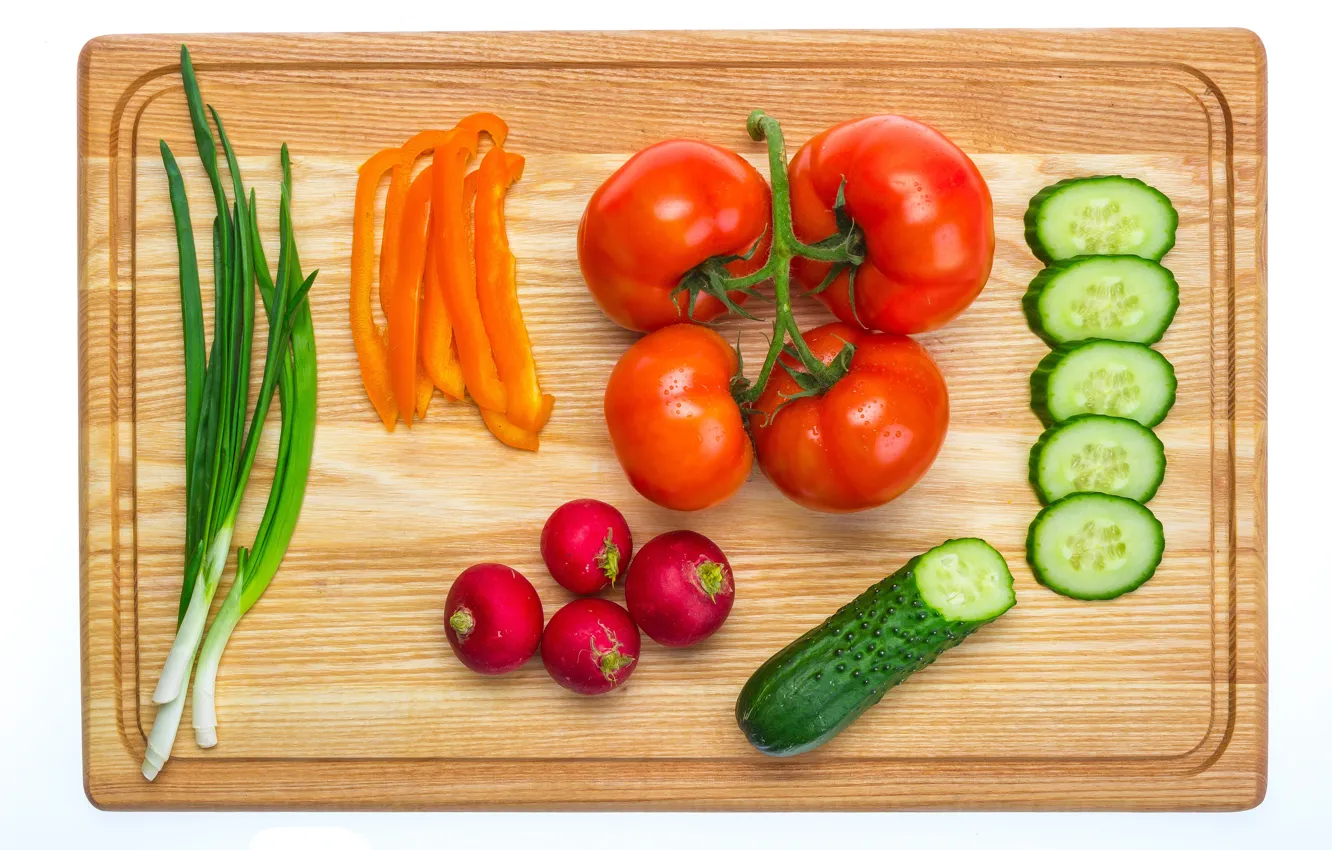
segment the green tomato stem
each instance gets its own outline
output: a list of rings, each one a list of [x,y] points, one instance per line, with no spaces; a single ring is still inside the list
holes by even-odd
[[[827,385],[834,383],[837,377],[809,348],[800,332],[792,311],[790,288],[790,262],[796,255],[823,262],[853,262],[845,244],[832,248],[808,245],[800,241],[794,233],[784,138],[779,123],[761,110],[754,110],[747,119],[747,131],[755,141],[765,140],[767,145],[772,196],[772,240],[768,259],[762,268],[748,275],[727,281],[724,287],[729,291],[749,288],[765,280],[772,279],[776,309],[772,338],[760,372],[755,382],[736,397],[741,405],[751,405],[761,397],[788,337],[804,369]]]

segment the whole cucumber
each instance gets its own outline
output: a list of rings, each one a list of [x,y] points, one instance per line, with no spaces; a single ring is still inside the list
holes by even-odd
[[[775,654],[750,677],[736,701],[736,720],[751,744],[766,755],[789,756],[809,751],[830,740],[881,699],[886,692],[1013,606],[1012,576],[1001,554],[981,539],[954,539],[910,560],[904,567],[871,587],[824,622]]]

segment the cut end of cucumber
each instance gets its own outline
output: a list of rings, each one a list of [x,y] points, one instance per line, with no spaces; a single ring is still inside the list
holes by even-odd
[[[1115,598],[1139,587],[1154,574],[1163,554],[1164,540],[1162,525],[1147,508],[1130,499],[1112,495],[1079,493],[1064,497],[1043,509],[1033,522],[1028,534],[1028,559],[1038,580],[1057,592],[1076,599],[1095,600]]]
[[[917,587],[926,604],[951,621],[982,622],[997,617],[1015,604],[1012,576],[1002,555],[983,540],[972,538],[953,539],[919,556],[915,569]]]

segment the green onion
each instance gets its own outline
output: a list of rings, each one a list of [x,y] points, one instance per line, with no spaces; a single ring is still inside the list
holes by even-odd
[[[229,555],[234,529],[273,395],[282,386],[283,427],[276,476],[255,546],[238,554],[235,620],[256,600],[281,561],[300,509],[313,441],[315,356],[308,303],[303,299],[310,283],[301,279],[290,215],[290,162],[284,145],[278,274],[270,280],[258,237],[253,194],[247,199],[237,161],[218,114],[209,106],[225,154],[235,199],[229,204],[218,167],[216,147],[187,48],[181,47],[181,70],[196,143],[218,207],[213,227],[214,273],[214,329],[211,350],[204,366],[199,277],[183,180],[168,146],[162,141],[180,257],[186,369],[186,560],[176,635],[152,698],[160,707],[150,734],[142,773],[151,781],[170,756],[209,611]],[[257,400],[246,427],[254,322],[256,278],[261,289],[270,330]],[[221,637],[209,654],[207,705],[210,714],[217,661],[234,622],[215,630]]]
[[[179,275],[186,375],[186,491],[191,491],[196,434],[201,407],[204,378],[205,353],[202,308],[198,267],[188,203],[181,174],[175,159],[166,143],[162,140],[160,147],[168,178],[169,191],[177,230],[177,242],[180,261]],[[199,530],[187,520],[186,552],[192,552],[197,541],[190,537]]]
[[[252,549],[240,549],[236,578],[204,641],[194,681],[193,721],[198,745],[206,748],[216,745],[215,686],[219,663],[234,627],[265,591],[281,563],[293,533],[301,509],[312,459],[316,411],[316,361],[312,321],[308,303],[302,300],[316,273],[303,281],[289,218],[290,202],[290,166],[285,144],[283,148],[283,215],[287,217],[281,229],[286,238],[280,254],[289,252],[290,262],[282,264],[293,307],[291,327],[291,358],[284,358],[278,384],[282,418],[282,427],[272,490]],[[257,223],[251,218],[251,241],[256,247],[255,268],[264,302],[272,323],[275,288],[258,238]]]

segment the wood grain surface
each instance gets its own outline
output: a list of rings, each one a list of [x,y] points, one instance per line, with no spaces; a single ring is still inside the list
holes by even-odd
[[[319,352],[319,423],[309,491],[290,553],[268,593],[239,626],[218,681],[219,747],[196,749],[187,716],[171,760],[156,784],[139,777],[155,679],[173,637],[183,558],[183,377],[175,244],[157,139],[167,139],[183,166],[199,235],[208,233],[211,204],[190,135],[173,37],[105,37],[87,44],[79,63],[81,538],[85,779],[90,800],[106,808],[173,808],[1236,809],[1260,802],[1266,785],[1265,402],[1265,58],[1258,38],[1242,30],[189,36],[204,95],[224,117],[274,251],[280,142],[293,150],[296,231],[305,267],[321,271],[311,297]],[[792,150],[824,126],[866,113],[901,112],[934,124],[973,156],[994,194],[997,249],[991,282],[965,315],[922,339],[947,375],[953,408],[950,432],[936,465],[919,485],[888,507],[843,518],[810,513],[785,500],[758,474],[726,505],[689,516],[659,509],[633,493],[613,459],[600,409],[606,376],[633,337],[605,319],[586,295],[575,256],[576,224],[593,189],[639,147],[680,134],[731,146],[767,172],[763,149],[744,135],[744,117],[756,106],[782,120]],[[1021,215],[1031,194],[1058,178],[1101,173],[1137,175],[1170,195],[1180,213],[1178,244],[1165,260],[1181,283],[1181,310],[1159,348],[1178,370],[1180,400],[1158,431],[1168,450],[1168,476],[1151,506],[1166,528],[1167,550],[1156,577],[1136,593],[1109,603],[1078,603],[1038,587],[1024,561],[1024,533],[1039,506],[1025,479],[1027,452],[1042,429],[1028,407],[1027,377],[1047,347],[1025,327],[1018,299],[1040,266],[1023,243]],[[538,455],[507,449],[488,435],[473,407],[435,399],[426,422],[387,434],[360,385],[346,314],[355,168],[376,150],[479,109],[503,114],[528,168],[507,204],[522,299],[544,388],[560,399]],[[440,613],[452,577],[474,561],[505,561],[533,579],[549,615],[568,598],[541,567],[537,537],[546,515],[564,500],[590,495],[623,508],[639,544],[669,528],[690,527],[716,539],[735,566],[738,602],[725,629],[700,647],[679,652],[647,644],[631,683],[603,699],[578,698],[553,685],[537,661],[498,680],[470,675],[447,650]],[[794,760],[767,759],[748,747],[732,718],[737,689],[763,659],[913,555],[957,535],[981,535],[1005,553],[1017,581],[1017,608],[900,688],[830,745]],[[277,429],[269,428],[235,540],[249,541],[261,511]],[[723,330],[758,352],[760,325],[727,321]],[[799,305],[804,327],[827,320],[817,304]],[[211,253],[199,242],[205,283]]]

